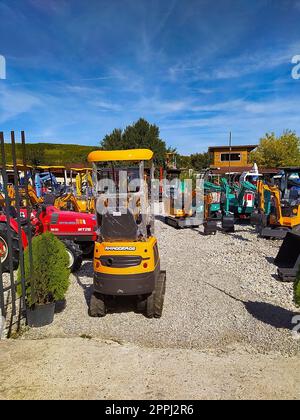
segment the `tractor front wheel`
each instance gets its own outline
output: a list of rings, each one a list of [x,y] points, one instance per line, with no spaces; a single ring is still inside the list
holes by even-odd
[[[12,258],[13,270],[17,269],[19,264],[19,249],[18,238],[17,234],[4,223],[0,223],[0,255],[2,266],[2,272],[10,272],[10,253],[12,254]],[[7,238],[11,235],[12,246],[12,250],[9,249],[9,239]],[[7,230],[10,229],[10,232]]]
[[[63,241],[63,242],[66,248],[67,252],[69,256],[69,264],[68,268],[73,272],[74,272],[78,271],[81,267],[83,259],[82,256],[82,252],[80,248],[77,244],[72,241],[68,240]]]

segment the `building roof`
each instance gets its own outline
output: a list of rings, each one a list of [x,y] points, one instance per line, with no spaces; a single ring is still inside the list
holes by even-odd
[[[231,150],[233,151],[235,150],[246,149],[250,151],[251,151],[257,148],[259,146],[257,145],[240,145],[238,146],[231,146]],[[209,147],[208,151],[211,152],[215,151],[216,150],[222,150],[226,151],[230,150],[230,146],[228,145],[226,146],[215,146]]]
[[[251,170],[254,166],[245,166],[241,167],[231,166],[232,167],[226,166],[228,167],[215,168],[217,167],[211,167],[211,170],[213,174],[220,175],[228,173],[234,173],[241,174],[244,172]],[[278,174],[279,170],[278,169],[270,168],[259,168],[259,173],[266,175]]]
[[[287,167],[280,167],[279,169],[284,171],[288,173],[299,172],[300,172],[300,167],[298,166],[289,166]]]

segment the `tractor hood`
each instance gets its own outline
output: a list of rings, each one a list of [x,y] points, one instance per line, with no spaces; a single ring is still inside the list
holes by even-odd
[[[58,236],[68,237],[79,240],[96,240],[96,235],[97,223],[95,215],[91,214],[82,213],[69,211],[62,211],[54,207],[50,206],[44,210],[40,216],[40,219],[44,225],[51,232]]]

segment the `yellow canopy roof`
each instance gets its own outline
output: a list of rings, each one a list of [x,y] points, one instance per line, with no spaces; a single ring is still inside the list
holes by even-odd
[[[67,169],[63,166],[39,166],[36,168],[44,170],[47,169],[49,170],[54,169],[52,170],[57,169]]]
[[[92,168],[70,168],[70,170],[76,172],[80,173],[83,172],[88,172],[86,171],[91,172],[92,170]]]
[[[126,150],[104,151],[96,151],[89,154],[88,159],[89,162],[100,162],[123,161],[150,161],[153,157],[153,152],[148,149],[133,149],[131,150]]]
[[[16,166],[17,170],[21,171],[25,169],[25,166],[22,164],[17,163],[18,164]],[[7,170],[12,170],[14,169],[14,165],[10,164],[7,164],[6,167]],[[26,165],[26,168],[29,170],[34,168],[30,165]],[[2,168],[2,165],[0,165],[0,168]]]

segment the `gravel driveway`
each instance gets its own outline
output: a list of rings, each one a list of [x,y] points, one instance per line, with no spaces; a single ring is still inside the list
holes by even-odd
[[[157,220],[156,232],[159,242],[162,264],[162,268],[167,270],[167,290],[163,318],[150,320],[134,312],[134,306],[131,299],[117,301],[111,312],[104,319],[96,319],[88,317],[88,302],[92,292],[93,270],[91,262],[86,262],[77,276],[72,276],[72,284],[67,297],[67,308],[56,316],[54,324],[39,330],[31,330],[25,334],[25,338],[74,337],[83,336],[132,343],[143,346],[167,348],[206,349],[222,350],[228,346],[243,345],[256,351],[276,351],[286,354],[296,354],[300,348],[300,342],[293,339],[291,334],[292,318],[296,311],[292,301],[292,284],[279,282],[274,276],[276,269],[271,261],[277,254],[281,242],[259,239],[252,228],[245,226],[237,226],[235,234],[224,234],[220,232],[215,236],[209,237],[203,236],[202,229],[188,230],[176,230]]]
[[[196,350],[148,348],[128,344],[122,345],[115,342],[103,341],[96,339],[82,339],[77,337],[39,340],[8,340],[0,344],[0,400],[11,399],[109,399],[173,399],[177,400],[204,399],[300,399],[299,357],[288,357],[273,353],[267,355],[247,352],[241,349],[216,355],[214,351],[201,352]]]

